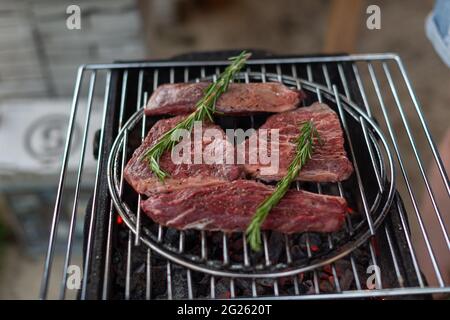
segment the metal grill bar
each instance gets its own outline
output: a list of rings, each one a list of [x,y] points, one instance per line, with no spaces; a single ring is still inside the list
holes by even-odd
[[[256,298],[257,297],[258,297],[256,286],[256,283],[255,279],[252,279],[252,297]]]
[[[98,185],[100,177],[100,167],[102,156],[99,152],[98,162],[96,171],[96,175],[93,194],[92,204],[92,209],[90,213],[90,218],[88,235],[86,248],[84,269],[81,294],[81,298],[83,301],[86,297],[86,293],[87,281],[89,277],[89,270],[91,255],[93,234],[96,211],[96,207],[95,205],[98,194]],[[105,127],[108,103],[111,81],[111,71],[108,71],[106,78],[104,102],[103,113],[102,128]],[[104,130],[101,130],[100,137],[99,150],[102,150],[104,141]]]
[[[389,248],[391,253],[392,260],[394,265],[394,268],[398,281],[400,287],[404,287],[404,281],[399,268],[397,259],[391,238],[389,230],[387,225],[384,226],[386,236],[388,243]]]
[[[396,207],[401,221],[402,229],[406,239],[409,251],[413,264],[414,268],[419,284],[419,285],[422,289],[424,286],[424,282],[418,264],[414,248],[413,247],[410,235],[409,229],[406,223],[406,219],[402,208],[397,199],[396,203]]]
[[[304,66],[308,80],[313,80],[313,67],[321,67],[326,87],[333,91],[355,168],[359,193],[371,234],[375,234],[365,190],[354,152],[354,148],[341,104],[338,88],[340,84],[348,100],[352,99],[342,63],[349,63],[367,115],[371,117],[370,101],[365,91],[364,81],[360,74],[358,64],[366,64],[371,81],[407,190],[407,194],[401,196],[410,200],[440,288],[427,287],[421,274],[413,242],[410,235],[406,215],[400,202],[396,199],[395,204],[408,251],[418,283],[418,287],[408,287],[400,264],[401,258],[395,243],[394,232],[388,224],[381,227],[376,236],[383,236],[387,242],[387,248],[398,287],[381,289],[383,273],[376,273],[377,290],[363,291],[353,251],[348,256],[356,289],[343,292],[335,262],[329,265],[333,276],[335,293],[331,294],[320,292],[318,269],[312,271],[315,295],[300,295],[299,277],[292,276],[295,297],[281,294],[278,279],[272,279],[274,296],[279,299],[290,298],[297,299],[384,296],[450,292],[450,286],[444,282],[434,251],[419,210],[413,185],[404,165],[404,156],[393,129],[384,100],[384,93],[379,85],[373,64],[380,64],[405,129],[426,190],[431,202],[443,237],[450,249],[448,230],[442,218],[442,213],[435,199],[435,193],[426,176],[421,155],[418,150],[404,106],[397,91],[397,85],[389,66],[390,62],[395,63],[401,75],[402,82],[406,87],[447,192],[450,196],[448,177],[429,131],[401,60],[395,54],[374,54],[337,57],[323,57],[251,60],[244,75],[245,82],[250,82],[249,73],[252,68],[260,68],[262,83],[271,79],[266,70],[275,70],[279,81],[282,81],[283,70],[289,66],[293,76],[298,79],[297,66]],[[78,201],[80,183],[83,170],[86,142],[97,74],[102,71],[106,72],[105,92],[99,149],[103,149],[106,114],[110,93],[112,72],[123,70],[120,99],[118,129],[122,128],[125,118],[130,75],[129,70],[137,69],[137,96],[136,109],[140,109],[147,100],[149,92],[144,90],[145,70],[149,68],[153,69],[153,91],[159,84],[159,74],[168,75],[169,82],[175,82],[177,70],[181,70],[184,81],[188,81],[192,70],[199,70],[201,79],[207,75],[206,70],[214,70],[215,75],[220,74],[220,68],[229,63],[225,61],[177,62],[128,63],[120,64],[97,64],[81,66],[78,70],[63,160],[53,218],[51,225],[49,245],[46,256],[40,298],[46,298],[48,289],[66,177],[66,171],[70,153],[74,122],[77,113],[82,81],[85,73],[91,72],[88,90],[82,145],[76,180],[75,197],[71,212],[59,297],[65,298],[66,290],[67,270],[70,263],[73,243],[73,234],[76,222],[75,213]],[[134,259],[132,255],[143,247],[140,239],[142,222],[141,211],[138,203],[136,232],[128,231],[125,273],[125,299],[133,298],[131,287]],[[93,204],[88,223],[87,243],[81,297],[85,298],[90,269],[96,214],[96,205],[102,157],[100,152],[95,179]],[[113,243],[115,214],[111,200],[107,223],[103,284],[101,297],[106,300],[109,296]],[[359,121],[371,162],[378,189],[383,192],[382,180],[385,176],[376,159],[366,121],[361,115]],[[152,284],[153,272],[152,260],[154,255],[151,249],[145,248],[145,299],[151,299],[153,294]],[[167,299],[174,298],[173,286],[175,274],[181,271],[168,260],[166,265]],[[233,264],[228,235],[222,234],[222,256],[224,265]],[[124,134],[122,149],[120,177],[120,194],[122,194],[123,171],[127,158],[128,134]],[[272,260],[267,234],[263,232],[264,260],[267,267],[277,262]],[[208,261],[208,241],[205,232],[200,232],[201,260]],[[187,298],[196,299],[191,270],[186,269]],[[292,263],[291,240],[289,236],[284,236],[284,248],[287,264]],[[366,242],[372,265],[378,265],[377,253],[372,240]],[[250,252],[243,234],[243,266],[251,267]],[[215,299],[217,289],[223,280],[210,276],[210,297]],[[340,83],[335,83],[329,75],[327,64],[337,67]],[[256,278],[249,278],[252,297],[267,298],[258,294]],[[229,278],[230,297],[238,298],[235,278]],[[178,249],[181,254],[185,251],[185,234],[180,231]],[[305,234],[307,257],[312,257],[310,235]],[[161,225],[158,230],[158,241],[163,242],[164,231]],[[141,140],[145,135],[146,117],[142,118]],[[347,232],[352,235],[353,229],[351,220],[347,219]],[[343,184],[337,183],[339,195],[345,196]],[[333,239],[328,237],[327,248],[334,249]],[[322,185],[316,184],[317,191],[322,194]],[[319,90],[316,99],[322,100]],[[253,128],[255,121],[251,118]],[[296,87],[301,88],[299,81]]]
[[[210,283],[210,296],[213,300],[216,296],[215,295],[215,277],[213,276],[211,276]]]
[[[187,272],[187,276],[188,292],[188,299],[193,299],[193,295],[192,282],[191,272],[188,268]]]
[[[128,242],[126,260],[126,269],[125,290],[125,300],[129,300],[130,299],[130,295],[131,275],[131,266],[132,246],[132,234],[131,229],[128,233]]]
[[[265,261],[266,266],[270,266],[271,264],[269,254],[269,250],[267,240],[267,234],[264,232],[262,232],[263,246],[264,255]]]
[[[236,294],[235,295],[235,290],[234,279],[232,278],[230,278],[230,296],[231,298],[235,298]]]
[[[150,300],[151,298],[151,284],[152,280],[151,267],[151,252],[150,248],[147,249],[146,264],[146,300]]]
[[[137,246],[140,244],[140,240],[141,220],[141,209],[140,204],[141,200],[141,196],[142,195],[138,194],[137,211],[136,232],[134,245]],[[137,98],[136,109],[139,110],[142,106],[141,100],[142,98],[142,91],[144,71],[140,69],[138,79],[138,85]],[[142,119],[141,142],[143,142],[145,137],[146,132],[145,127],[146,117],[143,117]],[[145,92],[144,101],[146,101],[147,92]]]
[[[113,210],[113,204],[111,199],[110,204],[110,208],[108,218],[107,240],[106,244],[105,263],[103,282],[102,299],[106,300],[108,297],[109,279],[111,259],[112,243],[112,234],[114,217],[116,216]],[[126,93],[128,81],[128,72],[126,69],[123,74],[121,96],[120,104],[118,129],[121,130],[123,123],[125,105]],[[125,136],[124,145],[122,151],[122,155],[121,164],[122,168],[121,172],[123,173],[123,169],[125,165],[126,155],[127,135]],[[120,186],[120,194],[122,194],[123,184],[123,177],[122,175]]]
[[[373,244],[371,240],[369,240],[369,244],[368,245],[370,253],[372,264],[374,266],[378,266],[375,250]],[[377,271],[379,270],[376,267],[375,270],[375,276],[376,284],[377,284],[376,288],[381,289],[382,289],[382,284],[381,273]]]
[[[331,266],[333,275],[334,283],[335,281],[335,286],[336,290],[338,293],[341,292],[341,287],[339,281],[339,277],[338,277],[335,265],[335,263],[332,263]],[[328,235],[328,244],[330,249],[333,249],[333,245],[332,240],[330,235]]]
[[[383,53],[379,54],[354,54],[346,56],[338,56],[304,57],[288,58],[260,59],[249,60],[246,65],[256,65],[283,64],[283,65],[315,63],[357,62],[358,61],[378,61],[391,60],[400,61],[400,59],[395,53]],[[170,61],[148,62],[117,63],[111,64],[87,64],[82,66],[85,70],[96,69],[98,70],[103,69],[113,70],[111,69],[136,69],[156,67],[162,68],[169,67],[199,67],[203,69],[210,66],[225,66],[229,64],[229,61],[225,60],[208,61]]]
[[[227,244],[227,236],[224,232],[222,236],[223,255],[223,261],[224,265],[228,265],[229,263],[228,245]]]
[[[321,293],[320,292],[319,284],[318,279],[318,275],[316,270],[313,270],[313,280],[315,292],[317,294]],[[311,258],[312,256],[310,244],[309,233],[306,233],[306,245],[308,258]]]
[[[173,299],[172,290],[172,271],[171,262],[168,261],[167,264],[167,291],[168,299],[171,300]]]

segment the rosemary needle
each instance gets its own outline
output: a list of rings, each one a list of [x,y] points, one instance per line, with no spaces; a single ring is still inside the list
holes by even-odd
[[[204,91],[204,96],[196,103],[195,110],[186,118],[164,134],[156,143],[143,154],[142,159],[146,160],[153,173],[162,181],[166,178],[168,174],[160,168],[159,163],[160,158],[166,150],[171,150],[178,142],[181,137],[176,137],[177,130],[184,129],[191,131],[194,125],[195,121],[202,121],[206,119],[213,121],[212,116],[216,110],[216,102],[221,95],[226,92],[230,83],[246,62],[250,58],[251,54],[243,51],[237,56],[229,58],[232,63],[228,66],[215,82],[211,83]]]
[[[261,248],[261,227],[272,208],[275,207],[284,196],[289,189],[290,185],[296,178],[301,169],[310,158],[314,150],[314,137],[321,143],[321,140],[317,130],[311,120],[309,120],[302,124],[299,135],[296,141],[296,153],[294,158],[288,168],[287,173],[277,184],[274,192],[259,205],[246,231],[247,240],[254,251],[259,251]]]

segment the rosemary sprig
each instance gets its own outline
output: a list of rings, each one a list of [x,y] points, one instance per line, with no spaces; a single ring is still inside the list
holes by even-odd
[[[178,143],[180,138],[176,134],[178,129],[184,129],[191,131],[196,120],[197,121],[202,121],[206,119],[213,121],[212,116],[216,110],[216,103],[218,99],[223,93],[227,91],[229,85],[235,76],[245,64],[248,59],[250,58],[251,54],[243,51],[237,56],[229,58],[232,63],[228,66],[215,82],[211,83],[204,91],[204,96],[196,103],[195,110],[186,118],[164,134],[159,140],[159,141],[150,148],[143,154],[142,158],[148,162],[150,168],[157,177],[162,181],[169,175],[166,172],[160,168],[159,163],[160,158],[166,150],[170,150]]]
[[[289,189],[290,185],[296,178],[301,169],[310,158],[314,150],[314,138],[316,138],[320,144],[322,143],[319,134],[312,121],[310,120],[302,124],[299,135],[296,141],[296,153],[294,158],[290,164],[287,173],[277,184],[274,192],[259,205],[246,231],[247,240],[253,250],[258,251],[261,249],[261,226],[265,220],[272,208],[275,207],[284,196]]]

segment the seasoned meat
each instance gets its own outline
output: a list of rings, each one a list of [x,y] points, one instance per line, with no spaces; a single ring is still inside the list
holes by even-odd
[[[302,123],[308,120],[312,120],[320,135],[323,144],[315,143],[314,151],[311,158],[305,165],[298,175],[297,180],[305,181],[324,182],[335,182],[347,179],[353,173],[353,167],[351,163],[348,159],[344,147],[344,138],[337,114],[325,104],[321,103],[315,103],[308,107],[304,107],[291,111],[273,115],[269,117],[263,126],[260,126],[259,137],[264,136],[263,129],[279,129],[279,144],[274,144],[279,146],[279,168],[268,169],[271,166],[261,164],[258,145],[252,144],[247,139],[245,148],[246,156],[245,170],[252,177],[267,181],[278,181],[285,175],[289,166],[295,155],[296,145],[295,141],[300,132],[300,127]],[[269,130],[267,136],[269,137],[267,145],[268,153],[272,156],[271,143],[272,136]],[[256,159],[256,163],[249,163],[250,156]]]
[[[178,229],[219,230],[227,232],[245,231],[259,204],[273,192],[273,187],[265,185],[259,182],[250,180],[236,180],[231,182],[226,182],[210,185],[201,185],[189,187],[166,193],[154,194],[147,199],[141,201],[141,207],[148,216],[156,222],[162,225]],[[289,190],[282,200],[272,209],[262,226],[262,230],[273,230],[289,234],[309,231],[314,232],[333,232],[339,230],[343,225],[347,209],[347,204],[344,198],[332,196],[316,194],[304,191]]]
[[[174,163],[170,151],[166,151],[160,159],[160,167],[170,175],[162,182],[153,173],[150,169],[148,163],[142,159],[143,153],[159,140],[159,137],[172,128],[178,123],[184,119],[184,116],[178,116],[168,119],[164,119],[159,121],[152,127],[147,136],[139,148],[135,150],[134,154],[127,164],[124,171],[124,176],[127,182],[139,193],[148,195],[155,192],[164,192],[181,188],[187,188],[195,186],[202,186],[225,181],[231,181],[240,178],[243,173],[241,166],[233,165],[228,165],[223,157],[223,164],[217,162],[210,164],[206,161],[195,161],[194,154],[195,149],[193,136],[189,141],[182,139],[177,146],[183,156],[183,144],[186,150],[190,149],[191,153],[190,161],[185,161],[185,163]],[[221,135],[220,139],[211,139],[203,136],[201,150],[200,154],[205,155],[210,154],[205,150],[215,150],[224,151],[219,156],[226,157],[227,152],[234,152],[233,147],[227,142],[226,137],[223,131],[220,127],[210,123],[203,123],[203,129],[215,129],[219,136]],[[211,152],[211,157],[215,156],[214,152]]]
[[[217,102],[216,106],[217,112],[221,113],[237,115],[264,112],[282,112],[295,109],[304,97],[303,92],[291,89],[280,83],[235,83],[231,84],[226,92],[221,95]],[[209,83],[205,82],[198,83],[187,83],[165,84],[158,87],[151,96],[145,109],[145,115],[166,115],[164,114],[177,115],[191,113],[195,108],[196,103],[201,99]]]

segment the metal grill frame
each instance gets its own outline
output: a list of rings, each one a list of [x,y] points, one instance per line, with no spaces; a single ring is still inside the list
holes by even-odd
[[[419,285],[412,287],[404,287],[403,277],[398,268],[398,255],[392,247],[392,233],[385,224],[377,233],[385,233],[398,282],[398,287],[369,290],[362,289],[358,273],[354,267],[352,254],[350,254],[357,290],[341,292],[338,279],[336,285],[336,294],[319,294],[316,271],[314,270],[314,282],[316,295],[278,296],[277,280],[274,284],[274,296],[257,298],[302,299],[351,298],[363,297],[390,296],[443,293],[450,293],[450,285],[444,281],[417,203],[416,194],[404,165],[403,156],[384,101],[384,96],[373,65],[380,63],[399,112],[428,194],[430,198],[446,244],[450,248],[449,236],[431,186],[425,173],[425,169],[404,109],[396,88],[396,81],[402,81],[406,87],[425,136],[433,158],[449,196],[450,192],[448,177],[423,115],[402,61],[396,54],[386,54],[365,54],[361,55],[258,59],[248,61],[249,66],[261,66],[261,71],[265,74],[265,67],[270,65],[281,71],[281,67],[292,66],[292,76],[297,77],[295,66],[301,64],[307,67],[307,79],[313,82],[311,64],[321,64],[326,84],[338,96],[338,89],[330,81],[325,63],[332,63],[337,65],[343,89],[343,93],[351,102],[352,96],[342,64],[350,63],[358,85],[359,93],[362,98],[366,114],[372,118],[372,110],[365,92],[364,81],[360,75],[359,68],[361,64],[367,67],[371,81],[366,86],[372,84],[388,130],[386,136],[388,136],[408,192],[400,195],[412,202],[416,218],[439,285],[435,287],[427,286],[421,273],[409,231],[407,218],[400,199],[395,198],[395,204],[409,250],[408,254],[412,260]],[[94,96],[97,74],[102,72],[106,74],[103,116],[99,150],[103,147],[107,108],[110,99],[112,72],[123,71],[121,90],[126,93],[128,74],[128,70],[139,70],[136,110],[140,109],[149,96],[142,88],[143,69],[150,68],[155,69],[154,76],[158,80],[158,70],[165,69],[184,68],[188,74],[190,66],[201,68],[202,77],[206,76],[204,68],[225,66],[229,61],[159,61],[149,62],[81,65],[78,69],[63,159],[51,228],[48,249],[46,255],[40,295],[44,300],[47,296],[62,203],[68,161],[70,154],[75,117],[79,107],[82,80],[86,73],[90,75],[85,123],[72,214],[67,238],[65,260],[59,298],[65,298],[66,291],[67,269],[70,263],[74,228],[76,223],[75,216],[87,141],[87,130],[89,126],[89,116]],[[94,224],[97,211],[98,186],[101,179],[102,168],[100,166],[102,154],[100,153],[98,161],[91,212],[87,225],[88,234],[84,259],[84,273],[80,297],[85,300],[90,270],[89,269],[93,253]],[[106,248],[103,277],[102,299],[108,299],[108,282],[111,263],[112,231],[115,214],[111,201],[108,218]],[[130,298],[131,261],[132,246],[140,243],[139,237],[134,237],[130,229],[128,236],[128,245],[125,290],[125,299]],[[150,298],[151,259],[152,251],[147,248],[147,288],[146,297]],[[167,298],[172,298],[171,262],[167,260]],[[125,95],[121,94],[118,129],[122,128],[123,122]],[[373,264],[377,265],[375,249],[370,239],[367,243]],[[188,298],[193,298],[190,270],[187,269]],[[390,70],[393,64],[402,78],[394,81]],[[368,212],[364,189],[360,188],[366,216]],[[211,298],[215,298],[214,277],[211,277]],[[230,296],[234,297],[234,279],[230,278]],[[361,187],[361,177],[358,171],[358,166],[353,160],[358,181]],[[139,234],[140,209],[137,213],[137,234]],[[378,283],[381,283],[381,275],[376,273]],[[353,155],[353,148],[350,137],[350,148]],[[155,88],[159,81],[153,81]],[[311,251],[308,245],[308,256]],[[335,274],[334,266],[330,266]],[[184,250],[181,244],[180,251]],[[370,231],[375,235],[375,230]]]

